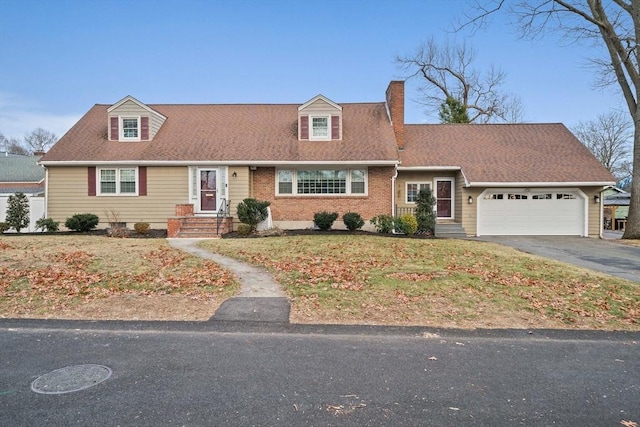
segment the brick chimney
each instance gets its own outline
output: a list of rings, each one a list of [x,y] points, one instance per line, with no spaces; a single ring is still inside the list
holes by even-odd
[[[391,81],[386,91],[386,101],[390,116],[398,147],[400,150],[404,150],[404,81]]]

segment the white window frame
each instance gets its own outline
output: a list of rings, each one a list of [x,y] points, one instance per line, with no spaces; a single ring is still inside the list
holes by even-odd
[[[416,204],[416,202],[414,201],[409,201],[408,197],[409,195],[408,186],[411,185],[418,185],[418,194],[421,189],[422,186],[426,186],[433,192],[432,188],[433,188],[432,182],[418,181],[410,181],[405,183],[405,203],[408,204]]]
[[[121,141],[141,141],[141,116],[119,116],[119,131],[120,135],[119,136]],[[126,137],[124,133],[124,120],[137,120],[137,137]]]
[[[139,190],[139,178],[138,167],[104,167],[96,169],[96,194],[99,196],[104,196],[108,197],[117,196],[138,196]],[[125,193],[121,192],[121,170],[133,170],[135,175],[135,192],[127,192]],[[115,170],[115,179],[116,189],[115,193],[106,192],[102,192],[102,188],[101,171]]]
[[[292,197],[361,197],[368,196],[368,167],[356,167],[348,168],[327,166],[325,167],[316,167],[280,168],[276,169],[275,178],[275,196]],[[298,170],[299,171],[330,170],[336,171],[340,170],[346,172],[345,189],[345,193],[320,193],[316,194],[310,193],[298,193]],[[279,171],[292,171],[292,193],[280,193],[279,188]],[[364,171],[364,193],[352,193],[352,171],[356,170]]]
[[[324,141],[331,140],[332,124],[331,126],[331,115],[309,115],[309,140]],[[314,129],[313,123],[314,119],[326,119],[327,125],[327,134],[322,136],[318,136],[314,135]]]

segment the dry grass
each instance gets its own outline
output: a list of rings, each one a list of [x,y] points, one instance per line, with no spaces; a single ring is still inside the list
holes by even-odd
[[[203,244],[205,248],[263,266],[274,273],[292,300],[292,321],[306,323],[343,323],[421,325],[470,328],[477,327],[614,329],[640,330],[640,294],[638,284],[534,256],[489,243],[455,240],[428,240],[398,239],[376,236],[293,236],[289,237],[208,241]]]
[[[210,318],[223,300],[238,292],[239,286],[230,273],[211,262],[202,260],[169,247],[164,239],[119,239],[100,236],[44,236],[16,236],[0,238],[0,317],[11,317],[114,319],[201,320]]]

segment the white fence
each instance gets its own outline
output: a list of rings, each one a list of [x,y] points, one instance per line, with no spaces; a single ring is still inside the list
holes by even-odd
[[[21,232],[36,232],[36,221],[39,219],[44,217],[45,207],[45,198],[41,196],[28,196],[29,203],[30,223],[27,229],[22,229]],[[0,195],[0,223],[5,221],[9,195]],[[16,232],[13,229],[8,232]]]

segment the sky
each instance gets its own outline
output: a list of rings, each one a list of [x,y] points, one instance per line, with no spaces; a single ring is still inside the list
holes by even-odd
[[[0,0],[0,131],[6,138],[20,138],[40,126],[60,137],[95,104],[113,104],[129,94],[146,104],[214,104],[273,103],[302,104],[320,93],[337,103],[383,101],[386,88],[390,80],[402,80],[407,74],[395,63],[395,57],[410,54],[431,37],[440,43],[465,41],[477,51],[475,66],[482,71],[493,65],[508,73],[503,90],[521,98],[526,122],[561,122],[570,127],[614,109],[625,109],[617,88],[595,89],[596,72],[588,66],[588,58],[597,52],[595,47],[562,44],[553,33],[536,40],[522,40],[505,15],[496,16],[487,28],[474,33],[450,31],[469,3],[463,0],[177,0]],[[428,111],[417,101],[416,80],[406,82],[405,123],[438,123],[437,112]]]

